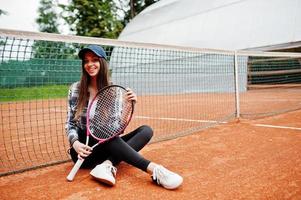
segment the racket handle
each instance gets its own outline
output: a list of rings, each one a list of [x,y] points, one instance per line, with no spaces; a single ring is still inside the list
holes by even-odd
[[[77,161],[68,175],[67,178],[68,181],[73,181],[74,178],[76,174],[80,168],[82,164],[84,161],[84,159],[78,159]]]

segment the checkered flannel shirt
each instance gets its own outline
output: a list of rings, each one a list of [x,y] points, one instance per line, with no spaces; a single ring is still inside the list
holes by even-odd
[[[87,106],[86,106],[81,114],[80,118],[77,120],[75,120],[75,113],[77,108],[77,104],[79,95],[79,82],[75,82],[70,86],[68,96],[68,105],[67,118],[65,126],[66,132],[70,145],[72,146],[75,141],[78,140],[79,136],[78,135],[79,131],[85,131],[86,129],[86,118]]]

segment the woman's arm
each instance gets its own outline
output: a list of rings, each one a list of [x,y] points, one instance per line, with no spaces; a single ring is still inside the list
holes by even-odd
[[[78,128],[76,124],[75,115],[75,110],[78,96],[77,91],[78,91],[76,87],[77,83],[73,83],[75,84],[72,84],[70,88],[69,87],[68,99],[67,118],[65,126],[66,133],[71,147],[72,146],[74,142],[78,140]]]
[[[76,106],[78,98],[78,82],[72,85],[69,90],[68,97],[68,103],[67,118],[65,127],[67,136],[71,147],[75,148],[74,149],[78,154],[79,158],[83,158],[88,156],[91,152],[92,148],[84,144],[78,140],[79,136],[78,135],[79,129],[77,125],[77,121],[75,118]]]

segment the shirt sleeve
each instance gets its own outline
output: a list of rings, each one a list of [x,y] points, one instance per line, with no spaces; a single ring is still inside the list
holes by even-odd
[[[78,130],[77,123],[75,119],[75,112],[78,96],[76,87],[76,83],[73,83],[69,89],[68,96],[68,103],[67,114],[67,118],[65,126],[66,133],[71,147],[75,141],[78,140]]]

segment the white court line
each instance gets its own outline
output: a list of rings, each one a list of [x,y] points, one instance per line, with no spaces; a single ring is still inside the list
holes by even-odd
[[[135,116],[135,118],[142,119],[149,119],[162,120],[177,121],[191,122],[206,123],[226,123],[228,122],[223,122],[211,120],[195,120],[191,119],[175,118],[164,118],[166,117],[159,118],[155,117],[139,116]]]
[[[301,132],[301,128],[294,127],[282,126],[269,125],[265,124],[254,124],[255,126],[266,127],[274,128],[285,129],[300,130]]]

